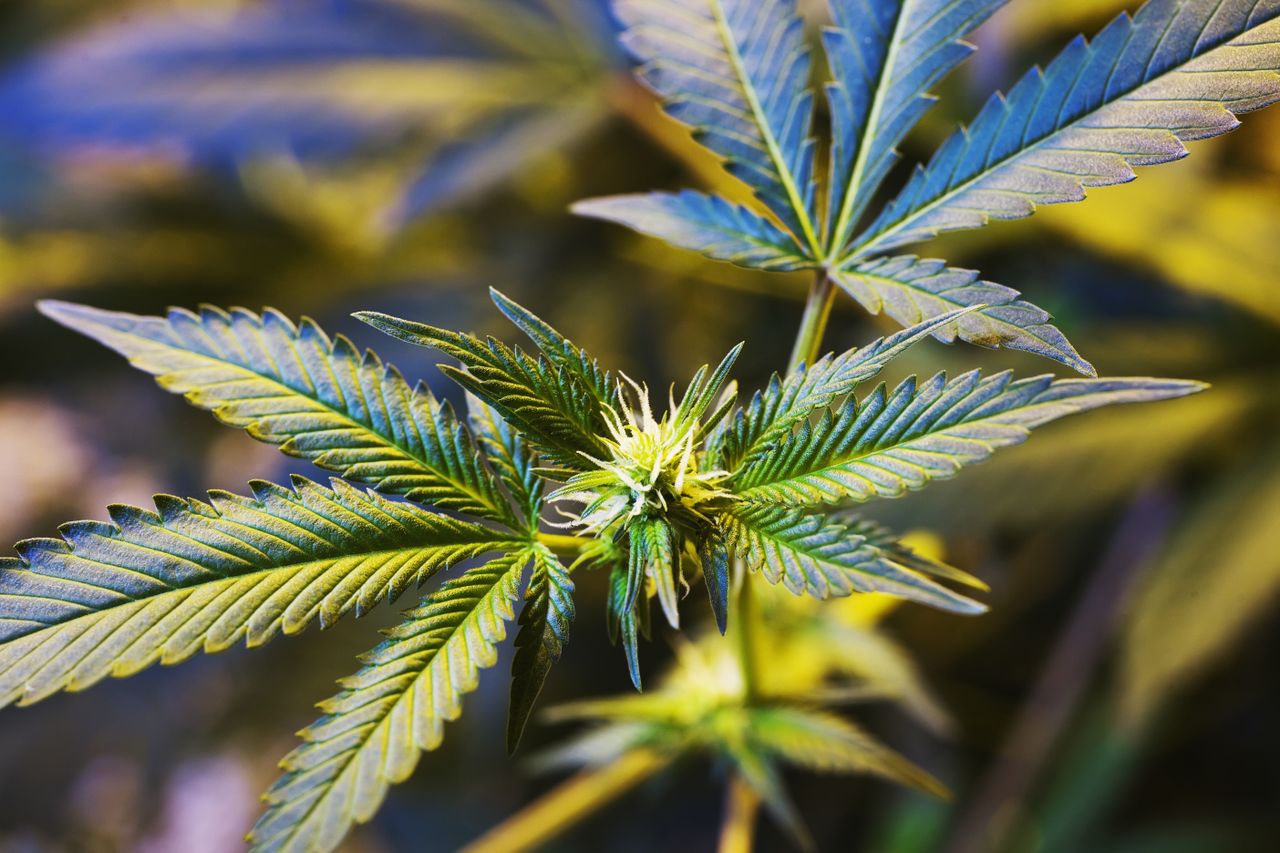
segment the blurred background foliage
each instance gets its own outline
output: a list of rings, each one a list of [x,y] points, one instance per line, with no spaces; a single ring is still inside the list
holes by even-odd
[[[13,541],[160,491],[189,495],[306,469],[184,407],[117,361],[37,317],[32,302],[48,294],[141,313],[201,303],[273,305],[353,336],[444,391],[428,355],[369,337],[346,314],[365,307],[486,332],[500,329],[484,288],[498,284],[607,361],[661,386],[744,339],[741,379],[757,383],[787,358],[805,284],[711,263],[565,211],[575,198],[701,182],[737,192],[631,80],[598,0],[11,0],[0,7],[0,364],[0,534]],[[1215,391],[1155,409],[1120,409],[1048,428],[1033,441],[926,493],[872,507],[876,519],[926,534],[932,550],[989,582],[991,613],[976,620],[864,603],[824,618],[846,642],[823,646],[827,670],[800,644],[784,691],[825,690],[836,672],[860,723],[951,785],[951,805],[862,777],[789,776],[794,799],[822,851],[1206,851],[1275,849],[1280,768],[1277,595],[1280,559],[1280,112],[1272,111],[1128,187],[1097,191],[1087,205],[1047,208],[1030,220],[948,237],[932,251],[1031,295],[1104,373],[1173,375],[1213,381]],[[294,731],[367,642],[369,625],[347,624],[320,635],[212,657],[3,714],[0,750],[0,850],[235,850]],[[505,687],[500,667],[487,678],[441,750],[350,843],[351,850],[453,849],[552,789],[564,772],[507,760],[500,747]],[[627,795],[556,842],[553,850],[709,849],[723,804],[723,766],[675,749]],[[977,35],[981,49],[908,145],[914,163],[986,96],[1079,31],[1091,32],[1131,2],[1015,0]],[[619,652],[587,641],[573,643],[547,690],[548,705],[627,692]],[[597,703],[532,731],[524,753],[590,765],[626,752],[627,743],[565,717],[601,716]],[[1011,353],[926,344],[898,372],[986,366],[1039,373],[1045,365]],[[655,676],[715,672],[715,642],[683,644],[659,632],[645,657]],[[832,326],[831,349],[868,340],[882,327],[843,303]],[[603,581],[588,576],[581,586],[581,637],[602,622]],[[763,827],[760,849],[791,849],[779,829]]]

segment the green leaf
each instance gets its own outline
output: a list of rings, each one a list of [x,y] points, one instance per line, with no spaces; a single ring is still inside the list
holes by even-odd
[[[1235,648],[1253,625],[1275,606],[1280,590],[1280,550],[1276,546],[1276,533],[1280,528],[1280,451],[1248,462],[1245,470],[1225,472],[1221,482],[1184,519],[1163,550],[1144,571],[1143,580],[1125,622],[1121,640],[1120,694],[1123,713],[1133,722],[1141,721],[1181,694]]]
[[[615,0],[614,11],[627,29],[620,39],[643,64],[640,77],[664,99],[668,114],[694,129],[696,139],[725,160],[727,170],[753,188],[762,202],[815,257],[820,257],[819,237],[815,225],[815,195],[813,179],[814,143],[812,136],[813,97],[809,87],[811,62],[802,22],[792,0]]]
[[[1031,429],[1061,417],[1109,405],[1153,401],[1185,396],[1205,389],[1202,383],[1140,378],[1122,379],[1056,379],[1046,376],[1014,381],[1008,371],[985,379],[976,370],[950,381],[940,372],[921,386],[910,378],[889,395],[882,386],[860,404],[850,399],[837,410],[828,410],[814,423],[802,422],[788,440],[738,470],[729,483],[735,494],[746,502],[796,506],[897,497],[933,480],[953,477],[962,466],[986,460],[996,449],[1024,442]]]
[[[487,552],[511,549],[520,543],[508,535],[364,492],[335,479],[332,490],[297,477],[292,490],[261,481],[252,483],[254,498],[212,491],[208,503],[162,495],[156,498],[156,512],[120,505],[109,508],[113,524],[81,520],[61,527],[62,539],[32,539],[17,543],[18,558],[0,558],[0,704],[30,704],[59,690],[81,690],[106,677],[131,675],[155,663],[175,664],[201,651],[220,652],[242,640],[255,647],[280,634],[296,634],[317,618],[327,627],[352,608],[359,614],[452,564]]]
[[[792,236],[750,209],[716,196],[685,190],[678,193],[654,193],[612,196],[575,203],[571,208],[574,213],[620,224],[678,247],[695,251],[713,259],[729,262],[739,266],[774,271],[791,271],[813,267],[813,263],[796,244]]]
[[[968,312],[971,308],[941,315],[861,348],[850,350],[840,355],[829,354],[810,366],[804,366],[784,378],[774,374],[765,390],[756,393],[746,407],[737,411],[712,437],[710,457],[718,465],[734,468],[770,450],[778,440],[790,434],[794,427],[814,412],[851,393],[863,382],[875,376],[891,361],[917,342],[936,333]]]
[[[639,588],[641,582],[632,579],[632,572],[638,565],[642,571],[642,563],[631,561],[627,567],[619,565],[612,569],[609,581],[609,595],[607,609],[607,626],[611,641],[616,643],[621,639],[631,680],[636,690],[643,689],[638,658],[638,641],[640,634],[648,634],[648,600]]]
[[[549,671],[559,659],[568,640],[569,628],[575,616],[573,597],[574,586],[568,572],[556,556],[542,545],[532,549],[533,568],[520,617],[520,628],[515,641],[516,651],[512,666],[513,672],[507,738],[508,752],[514,752],[526,727],[527,721]]]
[[[767,706],[750,710],[750,739],[760,748],[802,768],[822,772],[876,774],[936,797],[949,798],[948,789],[931,775],[842,718],[826,712],[778,706]]]
[[[588,467],[581,454],[607,459],[609,452],[598,436],[606,434],[596,390],[583,381],[575,370],[567,370],[491,338],[487,340],[375,312],[358,312],[354,316],[390,335],[416,345],[434,348],[460,361],[465,370],[442,364],[441,370],[461,386],[493,407],[506,422],[526,435],[549,460],[572,472]]]
[[[598,402],[611,407],[616,405],[619,393],[616,380],[591,357],[544,321],[497,290],[490,288],[491,298],[504,315],[531,339],[545,358],[560,369],[572,373],[593,392]]]
[[[970,614],[984,612],[983,606],[886,559],[882,552],[840,523],[790,507],[739,505],[725,513],[726,531],[731,554],[752,570],[761,572],[771,583],[781,584],[795,594],[806,593],[818,598],[846,596],[856,592],[879,592],[893,595],[952,612]]]
[[[711,607],[717,627],[722,635],[727,631],[729,577],[730,572],[728,547],[722,532],[718,528],[706,533],[698,542],[698,555],[703,577],[708,593]]]
[[[535,474],[536,458],[526,446],[522,436],[511,428],[489,405],[469,393],[467,399],[468,422],[477,442],[484,452],[485,459],[500,479],[523,516],[524,527],[535,533],[539,523],[544,482]]]
[[[1186,156],[1184,142],[1217,136],[1238,127],[1236,115],[1272,104],[1280,95],[1280,7],[1269,0],[1151,0],[1132,18],[1121,14],[1090,43],[1078,37],[1043,72],[1036,67],[1006,94],[993,97],[972,124],[954,134],[857,241],[854,256],[865,257],[949,231],[979,227],[991,220],[1030,216],[1037,205],[1081,201],[1087,188],[1127,182],[1135,177],[1134,167],[1168,162]]]
[[[842,251],[854,227],[899,157],[896,147],[936,101],[927,91],[969,56],[974,48],[961,40],[1004,4],[1005,0],[829,0],[835,27],[823,30],[823,41],[833,77],[826,90],[831,113],[832,135],[828,221],[831,225],[828,245],[836,254]]]
[[[212,412],[221,422],[246,430],[254,438],[280,447],[287,454],[309,460],[348,479],[374,486],[380,491],[509,524],[519,522],[485,470],[479,452],[448,404],[437,400],[423,384],[411,389],[397,370],[367,350],[362,354],[346,337],[329,338],[313,321],[304,318],[297,327],[274,309],[260,316],[239,308],[228,312],[206,305],[197,313],[173,308],[166,317],[145,317],[46,300],[39,305],[47,316],[120,352],[136,367],[155,376],[163,389],[183,394],[191,404]]]
[[[295,850],[322,851],[335,849],[354,824],[368,822],[381,804],[390,785],[406,780],[415,768],[421,752],[436,749],[442,741],[444,722],[458,718],[462,696],[476,688],[480,669],[494,665],[497,657],[496,645],[504,639],[519,593],[520,578],[530,555],[524,552],[496,559],[445,583],[387,634],[387,638],[363,658],[364,667],[340,683],[344,690],[319,706],[325,715],[301,733],[305,742],[281,762],[285,773],[264,796],[269,807],[249,835],[255,851]]]
[[[947,267],[944,261],[918,259],[912,255],[860,263],[832,273],[832,279],[872,314],[885,313],[903,325],[912,325],[949,311],[976,306],[984,307],[961,317],[935,334],[942,342],[951,343],[958,337],[969,343],[994,348],[1005,347],[1035,354],[1060,362],[1087,376],[1096,377],[1096,369],[1079,355],[1060,330],[1047,322],[1052,318],[1047,312],[1018,298],[1019,292],[998,284],[978,280],[978,272]]]
[[[652,583],[664,615],[672,628],[679,629],[678,599],[676,579],[680,572],[680,556],[675,547],[675,533],[667,522],[660,518],[643,518],[628,524],[630,557],[628,597],[636,596],[645,580]]]
[[[925,557],[903,543],[896,532],[853,511],[842,511],[831,515],[832,519],[847,526],[851,532],[866,539],[867,544],[880,550],[887,559],[919,573],[958,583],[983,591],[989,591],[988,585],[970,574],[940,561]]]

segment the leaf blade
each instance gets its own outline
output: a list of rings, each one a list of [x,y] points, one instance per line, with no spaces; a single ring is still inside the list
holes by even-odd
[[[281,763],[285,773],[264,796],[268,807],[249,835],[253,851],[335,849],[354,825],[370,820],[391,786],[410,777],[422,752],[436,749],[442,741],[444,723],[459,716],[462,696],[477,687],[479,670],[496,663],[496,645],[506,637],[506,625],[512,618],[527,554],[515,554],[472,569],[439,587],[366,657],[362,669],[342,683],[343,691],[320,706],[326,715],[302,733],[304,742]]]
[[[884,313],[904,325],[910,325],[952,310],[982,306],[934,334],[943,343],[951,343],[957,338],[973,344],[994,348],[1006,347],[1042,356],[1066,365],[1086,376],[1097,377],[1096,369],[1081,357],[1062,332],[1048,322],[1051,318],[1047,312],[1018,298],[1018,292],[998,284],[978,280],[978,272],[947,267],[944,261],[922,259],[912,256],[898,256],[861,263],[833,272],[832,278],[872,314]]]
[[[1196,393],[1207,387],[1200,383],[1149,379],[1054,379],[1050,375],[1015,381],[1008,372],[984,378],[976,370],[949,381],[941,372],[920,386],[910,378],[889,395],[882,387],[860,404],[850,400],[838,410],[828,410],[816,424],[801,423],[791,440],[736,471],[731,485],[738,497],[747,502],[801,506],[897,497],[935,480],[953,477],[964,466],[986,460],[996,449],[1022,443],[1033,428],[1068,415],[1113,404],[1157,401]]]
[[[175,308],[165,317],[145,317],[46,300],[39,309],[54,320],[124,355],[136,367],[153,375],[164,390],[183,394],[189,402],[257,439],[356,482],[365,483],[384,492],[510,524],[516,522],[505,502],[492,486],[472,440],[448,404],[435,398],[423,384],[412,389],[397,370],[367,350],[362,354],[346,337],[329,338],[313,321],[304,318],[298,326],[271,309],[259,316],[240,308],[227,312],[206,305],[199,314]]]
[[[1005,96],[996,94],[968,128],[961,128],[911,180],[899,196],[855,242],[854,257],[865,257],[949,231],[983,226],[992,218],[1009,219],[1030,216],[1036,205],[1080,201],[1086,188],[1126,182],[1135,178],[1134,167],[1168,162],[1186,156],[1185,142],[1225,134],[1239,124],[1235,115],[1264,107],[1280,97],[1280,6],[1256,0],[1150,0],[1133,18],[1121,14],[1090,43],[1078,37],[1042,72],[1034,68]]]
[[[826,92],[832,115],[832,136],[828,220],[832,225],[827,245],[836,256],[843,251],[853,228],[898,158],[897,146],[935,102],[927,91],[967,58],[975,49],[961,39],[1004,5],[1005,0],[891,0],[869,4],[860,0],[829,0],[835,26],[823,31],[823,41],[833,74]]]
[[[156,663],[175,664],[201,651],[220,651],[243,641],[255,647],[279,634],[296,634],[317,619],[326,627],[351,610],[361,613],[458,561],[519,545],[510,535],[367,493],[335,480],[331,489],[297,477],[291,489],[255,481],[252,499],[214,491],[208,503],[158,495],[155,512],[124,506],[111,507],[113,523],[77,522],[62,527],[62,539],[27,540],[18,544],[19,558],[0,558],[0,704],[30,704],[60,690],[81,690],[107,676],[126,677]]]
[[[793,0],[759,3],[749,0],[615,0],[614,11],[626,28],[621,41],[644,64],[640,77],[664,99],[669,115],[694,129],[699,142],[726,159],[726,169],[755,189],[757,196],[816,258],[821,255],[814,213],[812,115],[814,102],[809,88],[810,56]]]
[[[570,625],[575,617],[574,586],[568,571],[554,555],[543,546],[532,549],[533,571],[520,616],[520,629],[515,641],[516,651],[512,666],[513,675],[507,735],[508,753],[515,751],[548,673],[560,658],[568,641]]]
[[[620,224],[678,247],[695,251],[715,260],[725,261],[739,266],[774,271],[791,271],[813,267],[813,262],[796,245],[792,236],[755,212],[717,196],[684,190],[677,193],[654,193],[616,196],[592,199],[575,203],[570,210],[577,214]]]

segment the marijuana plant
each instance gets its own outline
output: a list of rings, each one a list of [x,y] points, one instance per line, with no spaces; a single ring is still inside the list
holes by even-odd
[[[790,0],[616,0],[626,40],[670,111],[757,193],[756,210],[693,191],[585,201],[579,211],[616,220],[722,260],[769,269],[812,269],[817,274],[791,364],[741,401],[731,376],[740,346],[656,406],[645,386],[605,367],[538,317],[495,291],[495,304],[534,344],[529,349],[376,312],[356,315],[386,333],[450,357],[440,370],[467,393],[466,416],[344,337],[329,338],[313,321],[209,307],[149,318],[50,301],[41,306],[50,317],[107,345],[223,422],[337,475],[327,486],[297,477],[289,487],[254,481],[251,497],[213,491],[206,501],[157,496],[154,510],[113,505],[109,522],[71,522],[57,539],[26,539],[0,566],[0,703],[23,704],[163,663],[330,624],[450,572],[361,662],[288,757],[251,838],[257,849],[331,850],[435,746],[518,614],[507,739],[514,750],[549,671],[561,655],[575,614],[574,573],[608,572],[608,625],[639,688],[638,639],[650,629],[652,601],[676,629],[683,595],[700,576],[719,632],[750,602],[753,577],[816,600],[877,591],[954,613],[977,614],[984,607],[947,584],[973,579],[911,550],[849,507],[924,487],[1023,439],[1040,424],[1105,405],[1176,398],[1202,389],[1196,382],[1139,378],[1099,379],[1045,314],[1008,289],[938,262],[884,253],[942,232],[1031,213],[1035,204],[1082,199],[1084,188],[1132,178],[1132,167],[1181,157],[1184,141],[1229,131],[1237,114],[1280,98],[1280,3],[1273,0],[1156,0],[1029,75],[948,142],[879,214],[870,211],[903,137],[931,102],[926,91],[970,53],[960,38],[1002,5],[998,0],[835,0],[823,42],[832,74],[826,89],[832,129],[826,180],[818,182],[810,54]],[[758,713],[712,740],[786,820],[772,764],[823,749],[837,762],[936,791],[929,775],[793,694],[760,699],[743,687]],[[927,336],[1027,350],[1071,366],[1089,378],[968,374],[865,387],[892,359]],[[907,328],[862,348],[821,356],[823,331],[836,287]]]

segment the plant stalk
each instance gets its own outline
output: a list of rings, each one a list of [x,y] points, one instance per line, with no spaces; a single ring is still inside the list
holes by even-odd
[[[536,537],[538,542],[544,545],[559,556],[576,556],[582,548],[592,543],[593,539],[578,536],[554,534],[539,532]]]
[[[787,372],[795,371],[801,364],[811,364],[818,358],[829,319],[836,291],[834,283],[825,270],[819,270],[810,289],[800,327],[798,331]]]
[[[753,847],[755,830],[760,803],[760,797],[737,773],[730,777],[726,791],[724,818],[717,848],[718,853],[750,853]]]
[[[521,853],[532,850],[546,843],[650,777],[670,763],[669,757],[648,749],[636,749],[603,766],[586,770],[574,776],[462,849],[459,853]]]

